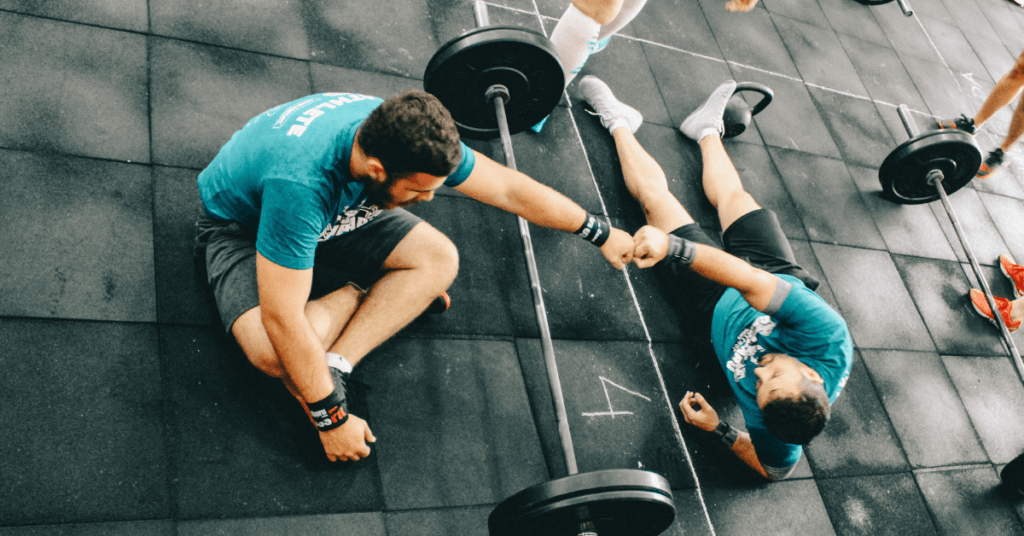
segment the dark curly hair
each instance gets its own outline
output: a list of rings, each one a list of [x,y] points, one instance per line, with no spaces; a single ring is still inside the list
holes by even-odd
[[[774,437],[789,444],[806,445],[821,432],[830,417],[829,399],[823,387],[805,377],[801,385],[802,393],[794,398],[780,398],[767,403],[762,411],[765,426]]]
[[[410,90],[388,99],[368,116],[361,126],[358,136],[359,142],[365,153],[379,159],[390,179],[418,172],[438,176],[446,176],[452,173],[461,162],[461,144],[456,125],[449,112],[435,96],[422,91]]]

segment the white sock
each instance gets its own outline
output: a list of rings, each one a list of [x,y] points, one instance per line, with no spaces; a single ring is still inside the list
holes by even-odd
[[[624,0],[623,4],[617,16],[609,23],[601,27],[597,40],[599,41],[603,40],[617,32],[632,21],[641,10],[647,2],[647,0]]]
[[[565,85],[567,86],[583,66],[590,54],[590,48],[596,44],[598,34],[601,28],[599,24],[571,4],[558,22],[550,38],[556,49],[562,62],[565,76]]]
[[[330,352],[326,352],[327,364],[329,366],[337,369],[344,373],[352,373],[353,367],[349,361],[339,354]]]

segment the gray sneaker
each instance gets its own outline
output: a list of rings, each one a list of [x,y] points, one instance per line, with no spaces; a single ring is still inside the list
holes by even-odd
[[[637,110],[619,101],[614,95],[609,87],[603,81],[589,74],[580,80],[579,87],[584,98],[594,110],[593,115],[600,117],[602,125],[611,132],[620,127],[626,127],[633,133],[637,132],[643,121],[642,114]]]
[[[706,101],[683,121],[680,127],[682,133],[695,141],[700,141],[704,136],[715,134],[721,136],[724,132],[723,114],[730,97],[734,94],[737,83],[733,80],[728,80],[715,89]]]

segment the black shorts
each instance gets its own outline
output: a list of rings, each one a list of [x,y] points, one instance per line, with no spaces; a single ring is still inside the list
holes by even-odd
[[[759,209],[739,217],[723,234],[724,248],[715,243],[697,223],[689,224],[674,230],[671,234],[695,242],[721,249],[755,266],[771,273],[791,275],[801,280],[809,289],[815,290],[820,282],[798,265],[788,240],[782,230],[775,213],[768,209]],[[714,309],[726,288],[699,275],[688,268],[677,263],[658,263],[654,271],[665,286],[686,330],[702,341],[710,340],[710,328]]]
[[[383,275],[382,264],[412,228],[423,220],[403,209],[385,210],[365,224],[349,232],[320,243],[316,249],[310,300],[320,297],[351,283],[366,290]],[[205,262],[207,283],[211,286],[221,320],[226,331],[230,333],[234,321],[245,312],[259,305],[259,299],[256,275],[256,231],[237,223],[203,218],[196,223],[195,257],[197,262]]]

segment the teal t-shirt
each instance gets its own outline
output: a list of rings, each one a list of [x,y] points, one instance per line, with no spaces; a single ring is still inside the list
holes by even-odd
[[[358,129],[367,116],[384,101],[380,98],[351,93],[324,93],[309,96],[275,107],[253,118],[224,145],[211,163],[197,178],[200,195],[207,214],[214,219],[237,222],[257,231],[256,250],[273,263],[292,269],[312,269],[317,244],[353,230],[383,211],[367,203],[363,183],[352,178],[349,171],[352,146]],[[458,186],[469,176],[475,164],[474,152],[462,143],[462,162],[444,183],[448,186]]]
[[[831,403],[835,401],[847,381],[852,364],[853,346],[846,323],[823,299],[804,285],[799,279],[786,275],[776,275],[793,285],[778,310],[770,315],[758,311],[749,305],[736,289],[727,289],[716,305],[712,321],[712,343],[742,412],[759,461],[767,470],[788,468],[798,463],[803,447],[785,443],[768,433],[756,400],[756,377],[754,371],[765,353],[784,353],[813,368],[823,379]]]

